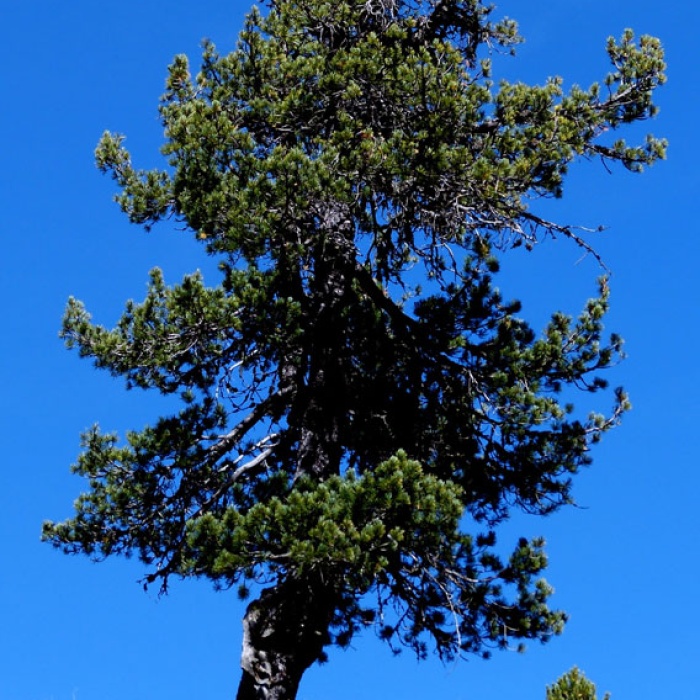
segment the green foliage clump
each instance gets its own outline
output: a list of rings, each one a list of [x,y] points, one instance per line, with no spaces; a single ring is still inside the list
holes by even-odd
[[[569,671],[561,676],[552,686],[547,687],[546,694],[546,700],[597,700],[596,689],[595,685],[584,676],[584,675],[578,668],[574,667]],[[609,700],[611,694],[607,693],[602,700]]]

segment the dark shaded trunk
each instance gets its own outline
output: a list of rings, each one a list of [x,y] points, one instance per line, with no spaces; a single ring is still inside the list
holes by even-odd
[[[333,202],[319,203],[315,220],[308,222],[320,230],[307,297],[307,324],[303,353],[302,371],[290,367],[283,378],[285,382],[298,382],[295,401],[288,416],[288,422],[297,440],[295,477],[308,476],[320,481],[339,473],[342,456],[341,426],[346,415],[345,380],[343,369],[345,324],[344,311],[356,266],[353,219],[346,206]],[[323,648],[331,642],[330,627],[342,597],[337,586],[318,573],[286,579],[263,591],[258,599],[248,606],[243,622],[244,634],[241,660],[242,674],[236,700],[295,700],[303,673],[315,662],[323,657]]]
[[[306,475],[322,480],[339,473],[343,450],[341,434],[347,411],[346,386],[346,308],[355,301],[350,294],[355,273],[357,251],[354,242],[354,225],[352,216],[344,205],[334,202],[327,202],[320,206],[318,217],[319,237],[313,255],[313,274],[309,290],[305,344],[307,382],[298,395],[298,411],[290,413],[289,422],[299,429],[296,476]]]
[[[335,611],[336,599],[333,589],[319,580],[307,579],[301,580],[289,580],[262,591],[260,597],[248,606],[243,622],[244,632],[241,665],[243,671],[237,694],[237,700],[294,700],[303,674],[309,666],[323,657],[323,649],[330,641],[329,628]]]

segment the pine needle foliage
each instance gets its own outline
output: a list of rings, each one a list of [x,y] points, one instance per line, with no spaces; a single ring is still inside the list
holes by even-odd
[[[576,667],[561,676],[552,686],[546,688],[546,700],[597,700],[596,688],[594,684],[586,678],[584,674]],[[610,700],[610,694],[606,693],[603,700]]]

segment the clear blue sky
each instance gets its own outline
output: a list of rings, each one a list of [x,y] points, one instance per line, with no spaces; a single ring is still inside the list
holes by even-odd
[[[156,414],[160,402],[141,393],[125,393],[120,384],[64,350],[57,336],[65,300],[72,294],[84,300],[100,322],[113,323],[127,298],[143,296],[148,268],[161,265],[169,281],[177,281],[184,272],[212,266],[187,235],[164,226],[148,235],[128,224],[111,201],[112,185],[93,168],[93,149],[104,128],[126,133],[137,165],[156,166],[161,135],[156,109],[168,62],[176,52],[198,57],[200,38],[210,37],[223,49],[231,48],[248,3],[242,0],[186,2],[25,0],[4,4],[0,43],[2,82],[0,191],[5,245],[0,260],[2,311],[2,466],[0,470],[0,700],[223,700],[235,697],[243,608],[234,594],[214,593],[206,581],[177,584],[166,599],[143,591],[136,581],[144,574],[137,562],[117,560],[98,565],[64,556],[38,541],[42,519],[66,517],[82,483],[67,470],[78,452],[78,433],[97,420],[107,429],[139,428]],[[700,607],[697,603],[700,472],[697,457],[698,348],[700,239],[696,230],[698,75],[696,36],[700,12],[696,3],[641,0],[533,2],[502,0],[500,11],[519,20],[527,42],[504,68],[509,76],[537,82],[555,73],[585,86],[605,73],[604,39],[628,27],[660,36],[667,50],[669,82],[659,95],[660,117],[648,127],[670,139],[669,159],[640,177],[618,170],[611,176],[596,162],[573,168],[563,201],[550,214],[562,221],[609,228],[595,243],[614,272],[610,328],[626,337],[629,357],[610,379],[629,388],[635,408],[595,452],[595,465],[578,479],[576,495],[581,506],[545,520],[517,519],[503,535],[543,534],[548,541],[556,603],[572,614],[566,633],[546,646],[532,645],[526,654],[500,653],[491,662],[473,660],[443,667],[436,660],[419,664],[408,654],[396,659],[367,633],[350,652],[331,651],[329,664],[309,670],[299,693],[299,700],[353,699],[543,700],[545,686],[576,663],[614,700],[696,700],[700,683]],[[574,313],[594,290],[595,265],[563,241],[548,244],[529,256],[515,256],[503,280],[505,294],[526,299],[525,313],[537,319],[558,307]]]

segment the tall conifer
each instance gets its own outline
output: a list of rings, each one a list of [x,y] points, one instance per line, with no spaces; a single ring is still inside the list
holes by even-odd
[[[628,400],[616,390],[609,413],[580,416],[569,403],[574,387],[594,394],[607,388],[600,374],[618,359],[622,341],[604,336],[602,321],[608,306],[607,279],[575,320],[557,312],[539,336],[520,315],[520,303],[503,298],[492,281],[507,250],[556,234],[594,252],[574,228],[541,217],[536,200],[561,196],[564,176],[573,160],[593,157],[637,171],[663,156],[664,143],[653,138],[632,146],[611,136],[623,126],[654,115],[653,92],[663,81],[663,56],[658,40],[628,32],[606,47],[614,68],[602,83],[565,92],[558,77],[539,85],[493,81],[489,56],[496,51],[512,51],[520,39],[513,21],[496,21],[481,0],[270,0],[265,11],[251,10],[234,52],[222,56],[208,43],[196,77],[183,56],[174,58],[160,112],[165,131],[164,170],[136,170],[118,135],[106,133],[97,148],[97,165],[119,183],[118,201],[130,220],[148,227],[164,219],[182,224],[220,264],[221,282],[210,288],[196,273],[169,287],[154,269],[144,302],[130,304],[113,330],[93,323],[81,302],[70,300],[61,332],[68,346],[133,386],[180,398],[181,410],[121,439],[96,427],[86,433],[75,471],[89,482],[72,519],[45,525],[45,538],[66,551],[98,557],[136,553],[147,567],[146,582],[166,588],[172,577],[205,577],[254,598],[245,612],[240,699],[294,699],[302,674],[332,644],[347,646],[357,631],[370,626],[392,646],[452,658],[534,639],[544,641],[561,631],[565,614],[549,608],[542,541],[521,539],[508,558],[496,546],[496,527],[515,509],[546,515],[571,502],[571,477],[589,461],[589,447],[617,421]]]

